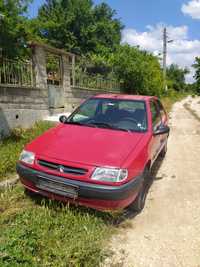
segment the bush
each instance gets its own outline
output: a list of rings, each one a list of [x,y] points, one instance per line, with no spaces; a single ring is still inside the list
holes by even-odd
[[[4,178],[9,174],[15,172],[16,162],[25,144],[26,144],[35,138],[40,135],[45,131],[53,126],[54,124],[47,122],[38,122],[31,128],[26,130],[19,128],[13,130],[10,136],[0,141],[0,153],[1,157],[0,164],[0,180]]]
[[[188,92],[176,92],[175,90],[171,89],[169,89],[161,98],[163,104],[165,108],[168,112],[171,110],[172,106],[175,102],[179,101],[185,97],[189,95]]]

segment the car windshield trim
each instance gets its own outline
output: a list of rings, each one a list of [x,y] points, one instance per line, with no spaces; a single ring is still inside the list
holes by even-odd
[[[90,123],[73,122],[68,122],[68,121],[63,124],[70,124],[74,125],[83,126],[95,128],[101,128],[105,129],[118,130],[128,132],[132,132],[132,130],[130,129],[126,129],[122,128],[112,125],[105,123],[98,122]]]
[[[114,130],[119,130],[129,132],[143,133],[148,132],[149,126],[147,111],[147,104],[145,100],[132,99],[114,98],[108,98],[104,97],[100,98],[93,96],[95,97],[92,97],[83,102],[80,106],[76,108],[68,118],[68,119],[66,122],[66,124],[72,124],[76,125],[92,127],[109,129]],[[106,125],[109,127],[101,127],[100,125],[96,125],[92,122],[87,123],[87,121],[77,122],[79,121],[72,121],[73,118],[75,114],[78,114],[82,107],[90,101],[92,100],[95,100],[100,102],[103,101],[111,101],[111,102],[115,101],[120,103],[120,101],[125,102],[129,102],[142,103],[144,106],[144,114],[146,123],[145,127],[144,127],[140,129],[125,128],[119,127],[115,125]],[[101,122],[97,122],[97,124],[101,124]]]

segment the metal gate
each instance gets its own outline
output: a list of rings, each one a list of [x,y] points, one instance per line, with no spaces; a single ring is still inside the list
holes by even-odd
[[[61,86],[53,85],[49,84],[48,87],[49,104],[49,108],[53,109],[64,108],[64,88]]]

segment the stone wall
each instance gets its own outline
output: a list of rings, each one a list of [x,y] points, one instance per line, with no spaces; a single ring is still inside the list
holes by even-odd
[[[22,127],[26,128],[31,126],[37,121],[42,119],[49,114],[48,105],[48,91],[46,90],[36,88],[32,88],[5,86],[0,85],[0,137],[8,134],[11,129],[18,127]]]
[[[75,59],[75,55],[66,52],[62,50],[56,49],[42,44],[32,44],[32,51],[33,49],[32,57],[34,78],[33,76],[34,84],[34,88],[27,88],[15,85],[13,86],[4,85],[0,84],[0,138],[5,135],[9,134],[10,129],[17,127],[21,127],[26,128],[32,126],[36,121],[41,120],[45,117],[51,114],[61,113],[65,111],[67,112],[71,112],[87,98],[100,93],[106,93],[103,91],[76,88],[75,85],[74,75],[72,75],[73,85],[71,87],[71,73],[74,69]],[[59,55],[61,59],[61,67],[62,81],[59,87],[48,85],[47,81],[46,58],[46,51]]]

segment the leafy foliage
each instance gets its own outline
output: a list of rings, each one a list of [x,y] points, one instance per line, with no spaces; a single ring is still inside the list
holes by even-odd
[[[114,18],[115,13],[106,3],[94,6],[91,0],[46,0],[46,3],[40,8],[38,16],[32,25],[35,33],[44,41],[56,47],[82,54],[91,53],[91,52],[95,53],[105,49],[108,51],[112,51],[120,42],[122,25],[120,20]]]
[[[195,74],[194,77],[196,80],[196,85],[195,85],[197,93],[200,94],[200,57],[196,57],[195,60],[195,64],[194,62],[193,66],[195,70]]]
[[[189,70],[185,68],[183,69],[179,67],[179,66],[175,64],[171,64],[170,67],[167,68],[167,75],[168,83],[169,87],[170,87],[177,91],[183,91],[185,88],[185,75],[189,73]]]
[[[128,45],[121,45],[116,52],[113,57],[113,65],[114,71],[119,80],[123,83],[125,90],[130,93],[136,93],[150,95],[161,95],[163,86],[163,81],[161,68],[157,57],[154,56],[150,53],[141,50],[137,47],[132,47]]]
[[[5,0],[0,0],[0,12],[1,16],[0,21],[0,46],[3,50],[3,54],[11,58],[20,57],[24,56],[27,52],[26,45],[28,36],[27,33],[28,29],[27,28],[27,19],[24,15],[27,10],[28,4],[33,0],[11,0],[3,1]]]

